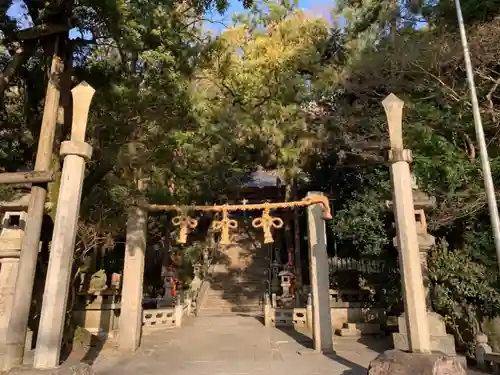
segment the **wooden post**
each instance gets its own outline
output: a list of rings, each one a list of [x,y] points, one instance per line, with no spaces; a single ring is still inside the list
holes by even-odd
[[[400,268],[402,278],[406,325],[407,326],[410,351],[418,353],[429,353],[431,349],[431,344],[426,310],[425,295],[421,268],[417,233],[412,191],[412,180],[410,172],[411,151],[403,149],[402,126],[402,113],[404,102],[391,93],[382,103],[387,116],[390,142],[389,160],[391,164],[390,169],[393,192],[394,211],[396,226]]]
[[[86,161],[90,160],[92,152],[92,147],[85,142],[85,134],[90,104],[95,90],[84,82],[72,89],[73,101],[73,119],[71,140],[62,143],[60,154],[64,159],[59,195],[48,268],[43,298],[43,302],[34,359],[34,368],[43,369],[56,368],[59,364],[60,352],[66,313],[66,308],[73,261],[74,249],[77,230],[81,197]]]
[[[32,185],[27,217],[15,291],[12,308],[13,313],[10,319],[5,342],[5,347],[0,348],[0,370],[8,370],[15,366],[21,365],[23,360],[26,332],[32,300],[33,286],[39,249],[40,236],[47,192],[46,185]],[[59,54],[59,37],[55,37],[55,47],[46,94],[44,110],[35,164],[35,171],[49,172],[50,168],[59,106],[60,94],[58,83],[59,77],[63,69],[63,62]]]
[[[333,352],[333,336],[331,318],[331,312],[329,296],[329,274],[326,235],[326,225],[323,216],[324,212],[321,204],[315,204],[308,207],[308,232],[311,285],[313,316],[313,331],[314,347],[316,351],[326,354]],[[308,196],[322,194],[317,192],[309,192]]]
[[[123,351],[133,352],[138,349],[140,342],[142,326],[142,305],[144,268],[146,247],[147,229],[147,211],[142,208],[136,207],[130,209],[127,225],[127,231],[123,278],[121,309],[119,324],[119,349]]]

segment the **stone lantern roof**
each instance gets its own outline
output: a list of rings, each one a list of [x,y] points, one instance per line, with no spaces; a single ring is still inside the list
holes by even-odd
[[[426,210],[433,210],[436,206],[436,199],[434,196],[430,196],[426,193],[420,190],[416,189],[417,190],[413,190],[413,202],[415,210],[421,209]],[[386,201],[386,205],[388,209],[393,210],[393,204],[392,200],[390,201]]]
[[[422,209],[427,210],[434,209],[436,206],[436,199],[434,196],[430,196],[426,193],[422,191],[417,189],[418,190],[413,190],[413,196],[414,208],[417,209]]]

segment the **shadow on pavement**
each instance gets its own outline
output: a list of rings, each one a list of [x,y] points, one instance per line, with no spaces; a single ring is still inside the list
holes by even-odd
[[[359,365],[335,353],[331,354],[324,354],[324,356],[337,363],[349,368],[349,369],[344,371],[341,375],[365,375],[367,372],[367,368]],[[308,350],[314,350],[314,347],[312,339],[306,335],[294,329],[281,327],[275,327],[286,334],[303,347]]]

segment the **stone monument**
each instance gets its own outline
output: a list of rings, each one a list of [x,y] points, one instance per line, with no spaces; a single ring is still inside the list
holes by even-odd
[[[436,203],[434,197],[430,197],[424,192],[419,190],[415,183],[413,189],[413,200],[420,258],[425,291],[427,313],[431,343],[431,350],[441,352],[448,355],[456,355],[454,336],[446,333],[446,326],[441,316],[432,310],[432,306],[429,291],[429,284],[427,262],[428,253],[435,244],[435,238],[428,232],[425,211],[434,208]],[[405,317],[403,313],[398,319],[398,324],[399,332],[393,334],[394,348],[406,351],[409,350],[408,339]],[[388,207],[392,209],[392,202],[388,202]],[[397,246],[397,241],[394,237],[394,246]]]

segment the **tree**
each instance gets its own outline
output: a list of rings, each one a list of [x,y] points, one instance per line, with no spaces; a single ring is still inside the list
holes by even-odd
[[[436,289],[435,308],[448,318],[450,325],[468,345],[478,329],[477,324],[500,313],[495,301],[497,296],[490,291],[497,289],[496,261],[476,144],[463,63],[460,38],[455,28],[456,20],[449,2],[424,2],[420,12],[430,25],[426,29],[402,25],[397,28],[396,38],[386,31],[387,19],[378,15],[360,27],[358,20],[365,21],[363,17],[348,23],[344,33],[349,57],[342,73],[339,85],[332,87],[320,104],[329,117],[322,118],[329,139],[338,141],[335,146],[324,149],[322,164],[352,176],[331,189],[340,207],[338,225],[333,229],[339,240],[347,240],[347,245],[356,245],[362,256],[370,256],[374,239],[385,238],[385,217],[375,209],[377,200],[390,198],[382,183],[383,175],[378,167],[371,165],[384,161],[379,150],[387,147],[386,119],[380,104],[381,100],[392,91],[405,101],[405,145],[414,152],[413,171],[420,187],[436,197],[439,208],[430,214],[431,229],[436,238],[447,241],[446,251],[439,247],[430,259],[431,277]],[[497,88],[498,71],[496,61],[498,54],[495,38],[498,20],[492,20],[478,12],[470,12],[468,37],[474,64],[482,114],[494,178],[498,175]],[[353,48],[364,44],[367,30],[379,30],[369,48]],[[364,14],[371,14],[358,3],[348,3]],[[481,2],[473,4],[464,1],[464,8],[479,6]],[[455,309],[463,303],[468,309]],[[484,1],[482,5],[489,7],[492,3]],[[380,181],[377,185],[366,181]],[[364,236],[353,236],[356,231]],[[360,173],[366,173],[363,178],[358,177]],[[446,8],[450,12],[444,17]]]

